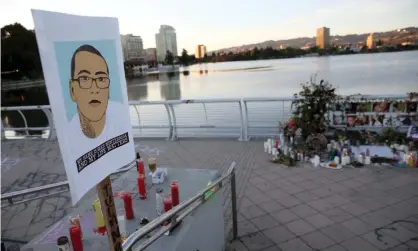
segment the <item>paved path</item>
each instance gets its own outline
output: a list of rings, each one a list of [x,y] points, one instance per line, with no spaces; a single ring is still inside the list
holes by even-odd
[[[230,245],[229,250],[271,251],[276,250],[292,251],[317,250],[418,250],[418,169],[399,169],[381,166],[373,166],[357,169],[330,170],[313,168],[308,165],[298,168],[287,168],[268,162],[268,157],[263,151],[261,142],[242,142],[223,140],[140,141],[136,139],[137,149],[147,155],[156,155],[160,164],[172,167],[193,168],[226,169],[233,160],[237,162],[237,182],[239,198],[239,239]],[[2,193],[43,185],[66,180],[65,173],[57,143],[37,140],[17,140],[2,142]],[[69,193],[59,195],[19,205],[2,208],[2,238],[28,240],[71,211]],[[230,210],[225,210],[225,219],[230,217]]]

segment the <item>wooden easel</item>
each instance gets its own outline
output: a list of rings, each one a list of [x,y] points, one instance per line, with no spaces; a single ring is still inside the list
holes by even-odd
[[[110,251],[122,251],[122,241],[118,223],[116,210],[111,183],[110,176],[108,176],[97,185],[97,190],[99,199],[101,204],[101,208],[109,240]]]

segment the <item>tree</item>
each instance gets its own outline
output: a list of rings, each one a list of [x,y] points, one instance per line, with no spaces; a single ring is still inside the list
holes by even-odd
[[[318,46],[314,46],[312,47],[308,50],[312,53],[318,53],[319,49],[319,47]]]
[[[183,49],[182,52],[180,59],[181,64],[187,66],[189,65],[189,58],[187,50]]]
[[[174,60],[174,56],[173,56],[172,52],[171,52],[167,50],[165,59],[165,63],[171,65],[173,65]]]
[[[203,59],[202,60],[203,62],[207,62],[208,61],[208,57],[207,53],[205,53]]]
[[[365,45],[364,44],[360,51],[361,52],[363,53],[368,51],[368,47]]]
[[[7,25],[1,29],[1,49],[2,53],[1,58],[1,72],[9,72],[9,74],[2,74],[2,79],[18,79],[25,78],[34,79],[42,77],[42,68],[34,31],[27,29],[19,23]]]
[[[305,140],[308,136],[312,135],[324,133],[328,127],[329,122],[326,116],[328,114],[329,104],[334,103],[337,98],[334,87],[323,80],[322,79],[318,85],[316,82],[315,76],[309,80],[311,81],[301,85],[302,89],[298,95],[303,99],[298,99],[292,102],[292,105],[295,109],[293,113],[297,126],[301,128],[302,136]]]
[[[383,45],[383,41],[380,39],[376,42],[376,46],[382,46]]]

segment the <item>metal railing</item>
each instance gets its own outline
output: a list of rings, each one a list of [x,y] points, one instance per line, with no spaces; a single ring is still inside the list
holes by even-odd
[[[241,140],[248,140],[253,137],[259,137],[272,136],[278,134],[278,121],[288,121],[292,114],[291,104],[295,97],[289,98],[254,98],[232,99],[201,99],[158,101],[133,101],[129,102],[131,121],[134,137],[145,137],[163,138],[174,140],[178,138],[193,138],[210,137],[237,138]],[[26,137],[31,136],[31,131],[43,132],[42,136],[50,140],[56,139],[55,129],[50,106],[2,107],[2,132],[6,138]],[[407,95],[393,96],[367,96],[349,97],[354,102],[375,102],[386,99],[397,100],[405,100]],[[35,110],[41,110],[47,118],[43,120],[46,125],[41,127],[32,127],[28,125],[32,121],[28,121],[26,114]],[[9,113],[18,113],[22,120],[23,127],[6,127],[3,122]],[[40,120],[39,115],[31,117]],[[333,120],[330,113],[331,126]],[[367,115],[376,115],[371,112]],[[23,132],[23,136],[18,134]]]
[[[1,194],[1,201],[8,201],[9,205],[2,205],[2,207],[19,204],[46,197],[48,197],[69,191],[69,185],[68,181],[59,182],[42,186],[20,190],[12,192]],[[132,162],[119,169],[110,175],[115,175],[123,173],[129,170],[136,165],[136,161],[132,161]],[[22,199],[24,195],[36,194],[41,192],[45,192],[45,194],[36,196],[26,199]],[[58,189],[62,189],[61,190],[50,193],[47,191],[54,190]],[[17,202],[12,200],[17,199]]]
[[[202,190],[192,197],[183,202],[169,211],[163,214],[134,233],[130,235],[123,245],[123,250],[128,251],[134,250],[139,251],[144,250],[159,238],[176,226],[183,219],[207,201],[208,201],[207,192],[212,192],[211,196],[219,191],[225,185],[230,182],[231,184],[232,219],[232,239],[235,240],[238,234],[237,217],[236,191],[235,162],[233,162],[226,173],[215,181],[209,186]],[[157,231],[153,233],[151,237],[146,239],[137,246],[134,245],[156,229]],[[167,221],[171,222],[168,225],[162,226]]]

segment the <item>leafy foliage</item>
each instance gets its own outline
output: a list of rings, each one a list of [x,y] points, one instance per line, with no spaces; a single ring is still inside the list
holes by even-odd
[[[313,76],[309,82],[301,84],[302,89],[299,94],[299,97],[294,101],[292,103],[294,118],[298,127],[301,129],[302,136],[305,140],[310,135],[326,132],[329,123],[327,116],[331,103],[332,104],[336,101],[337,97],[335,93],[335,88],[327,82],[322,79],[318,85],[316,82],[316,78]]]
[[[182,51],[181,58],[180,56],[179,60],[184,66],[188,66],[189,64],[189,58],[187,50],[183,49]]]
[[[390,128],[384,128],[381,133],[378,137],[378,139],[377,137],[378,143],[395,144],[406,144],[407,142],[407,137],[406,132],[401,132],[397,130]]]
[[[2,53],[1,58],[1,71],[6,74],[2,74],[2,79],[13,79],[15,80],[23,78],[27,78],[34,79],[42,77],[42,68],[34,31],[28,30],[19,23],[4,26],[1,30],[1,49]]]
[[[167,50],[166,56],[165,59],[165,63],[169,65],[173,65],[174,60],[174,56],[173,56],[172,52],[171,52]]]

